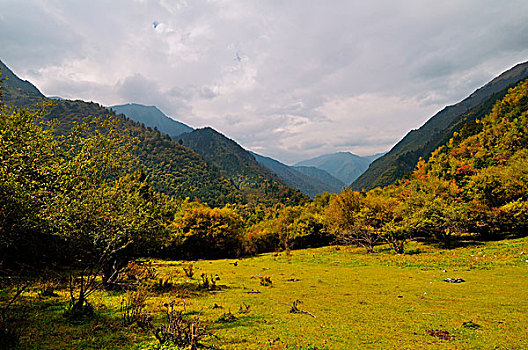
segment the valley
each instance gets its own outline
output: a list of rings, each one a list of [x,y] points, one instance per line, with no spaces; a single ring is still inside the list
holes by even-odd
[[[457,104],[445,108],[400,141],[389,152],[363,157],[347,152],[323,154],[289,165],[251,151],[212,127],[194,128],[170,118],[156,107],[132,103],[107,108],[95,102],[46,97],[31,82],[22,80],[1,61],[0,123],[0,349],[282,349],[423,348],[476,349],[489,348],[524,349],[527,337],[528,203],[528,63],[517,64]]]

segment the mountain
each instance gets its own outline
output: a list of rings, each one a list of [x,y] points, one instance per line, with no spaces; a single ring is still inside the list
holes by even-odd
[[[271,158],[262,156],[252,152],[250,152],[255,158],[258,163],[272,172],[276,174],[287,184],[292,187],[297,189],[313,198],[318,194],[325,192],[340,192],[343,188],[346,185],[323,170],[312,167],[291,167]]]
[[[365,157],[361,157],[348,152],[340,152],[336,153],[323,155],[296,163],[295,166],[312,166],[324,170],[347,185],[349,185],[365,171],[376,156]]]
[[[274,204],[278,201],[287,204],[297,204],[306,200],[308,198],[298,190],[286,185],[278,176],[259,164],[253,156],[234,141],[226,137],[210,127],[205,127],[179,136],[179,142],[201,155],[206,162],[219,169],[221,173],[233,183],[235,187],[243,193],[248,203],[261,202],[267,204]]]
[[[171,138],[176,139],[181,134],[192,131],[193,129],[185,124],[168,117],[155,106],[148,106],[132,103],[128,103],[130,104],[118,105],[109,108],[113,110],[118,114],[123,114],[127,117],[137,122],[143,123],[146,127],[156,128],[161,132],[169,135]]]
[[[221,206],[229,203],[274,205],[278,203],[291,204],[299,204],[309,199],[303,193],[286,185],[275,175],[257,163],[255,158],[233,141],[209,128],[202,129],[179,135],[178,143],[167,135],[142,123],[131,120],[123,114],[119,114],[96,103],[77,100],[54,100],[52,106],[47,108],[46,119],[60,122],[54,127],[57,133],[66,133],[76,123],[97,118],[103,119],[111,117],[116,119],[116,127],[123,133],[136,138],[140,141],[135,151],[142,167],[146,170],[150,182],[156,190],[169,195],[205,202],[213,206]],[[3,83],[3,101],[18,106],[28,106],[34,102],[51,101],[44,96],[30,83],[21,80],[4,65],[6,79]],[[179,144],[184,142],[193,148]]]
[[[216,168],[206,163],[199,154],[173,140],[167,135],[147,127],[122,115],[116,115],[114,111],[109,110],[98,104],[91,102],[64,100],[54,100],[52,106],[47,109],[46,120],[56,120],[60,123],[54,127],[58,133],[67,133],[74,123],[79,123],[86,119],[114,117],[117,123],[116,127],[123,133],[137,138],[139,142],[135,151],[141,165],[146,171],[153,187],[160,192],[179,197],[202,201],[214,206],[221,206],[227,203],[244,203],[245,195],[239,190]],[[2,83],[3,102],[20,107],[28,106],[35,102],[49,101],[31,83],[22,81],[5,66],[2,73],[9,78]]]
[[[419,161],[415,171],[393,185],[387,187],[386,192],[392,191],[401,200],[414,206],[412,223],[418,223],[420,233],[428,231],[449,245],[452,235],[463,232],[466,240],[468,233],[478,234],[482,237],[492,237],[498,234],[518,234],[524,236],[528,229],[528,143],[528,79],[520,83],[494,105],[491,112],[481,119],[470,129],[466,129],[461,133],[456,132],[447,143],[434,151],[428,161]]]
[[[208,165],[199,154],[173,140],[167,135],[147,127],[122,115],[117,115],[113,112],[96,103],[80,101],[61,100],[55,101],[46,118],[50,120],[55,119],[61,123],[55,128],[62,133],[66,133],[72,126],[74,122],[79,123],[88,115],[90,119],[97,118],[105,119],[110,116],[117,119],[117,127],[121,132],[139,140],[135,153],[149,176],[149,182],[156,190],[169,195],[203,201],[213,206],[221,206],[227,203],[243,202],[243,195],[217,169]]]
[[[345,183],[333,176],[326,171],[312,166],[291,166],[291,168],[302,174],[311,178],[319,181],[326,185],[328,189],[325,191],[328,192],[337,193],[343,190],[346,185]]]
[[[352,188],[356,190],[364,189],[368,190],[379,186],[383,187],[394,182],[413,170],[420,158],[427,159],[436,148],[447,143],[454,133],[459,131],[468,123],[474,123],[476,119],[481,119],[492,110],[494,103],[504,97],[510,88],[528,77],[528,61],[514,67],[495,78],[462,101],[454,105],[446,107],[431,118],[421,127],[417,130],[412,130],[396,145],[386,154],[372,163],[366,172],[353,182]]]
[[[0,63],[0,68],[1,78],[5,80],[2,85],[10,87],[3,90],[4,97],[4,101],[8,101],[14,105],[22,107],[32,106],[45,101],[46,97],[33,85],[30,82],[22,80],[15,75],[1,60]]]

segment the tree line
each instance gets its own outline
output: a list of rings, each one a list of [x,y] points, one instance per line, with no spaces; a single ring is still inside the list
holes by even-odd
[[[152,187],[150,171],[142,167],[134,150],[141,141],[133,136],[122,132],[115,117],[85,119],[58,133],[59,123],[45,118],[50,103],[22,109],[2,104],[0,112],[0,269],[16,269],[22,266],[63,265],[82,269],[87,274],[97,272],[105,282],[112,283],[112,276],[131,259],[138,256],[153,256],[176,259],[217,258],[249,255],[270,251],[296,249],[337,243],[359,245],[371,253],[379,243],[386,243],[395,253],[404,254],[408,240],[420,239],[449,248],[459,238],[488,238],[505,233],[525,233],[528,224],[528,117],[528,82],[523,82],[509,92],[484,119],[469,123],[446,144],[435,151],[427,162],[421,160],[414,171],[393,185],[364,192],[346,190],[338,194],[323,194],[304,204],[294,205],[276,204],[271,206],[234,203],[214,207],[189,199],[160,193]]]

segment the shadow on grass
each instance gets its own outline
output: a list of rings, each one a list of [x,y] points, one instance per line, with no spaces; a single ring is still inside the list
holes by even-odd
[[[441,249],[447,249],[447,250],[459,248],[476,247],[484,246],[488,242],[496,242],[506,240],[522,238],[528,236],[528,232],[501,232],[503,233],[487,234],[483,234],[472,236],[461,236],[459,237],[455,236],[451,237],[448,246],[437,241],[425,240],[424,243]]]
[[[422,252],[419,248],[415,248],[415,249],[406,250],[405,253],[407,255],[418,255],[422,253]]]
[[[476,247],[484,245],[486,241],[481,239],[465,237],[452,237],[448,244],[441,243],[435,240],[424,240],[423,243],[432,247],[445,250],[450,250],[459,248]]]
[[[256,315],[234,315],[235,318],[231,319],[232,320],[226,321],[222,320],[222,317],[218,320],[214,322],[213,328],[216,330],[222,330],[240,327],[250,326],[258,323],[259,324],[263,322],[263,317]]]
[[[56,298],[24,297],[14,310],[17,316],[13,321],[19,333],[19,344],[9,349],[56,349],[79,348],[98,348],[98,343],[103,349],[107,344],[129,342],[130,329],[122,325],[119,313],[114,310],[101,309],[95,308],[93,313],[84,315],[81,317],[71,318],[67,316],[68,302],[63,298]]]
[[[170,293],[179,298],[194,296],[203,296],[209,294],[213,294],[224,291],[231,288],[226,285],[219,284],[209,285],[205,285],[199,282],[192,282],[184,281],[186,282],[179,281],[175,282],[169,281],[160,281],[162,282],[157,282],[148,286],[149,290],[154,293],[159,294]]]

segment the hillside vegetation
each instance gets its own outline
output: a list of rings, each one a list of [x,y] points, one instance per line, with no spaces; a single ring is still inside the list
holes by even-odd
[[[254,156],[232,140],[219,133],[212,128],[206,127],[179,136],[179,141],[202,156],[205,161],[220,170],[223,175],[230,180],[237,189],[244,194],[244,203],[261,203],[269,205],[275,204],[279,202],[286,204],[297,204],[309,199],[299,191],[284,184],[278,176],[262,166],[257,162]]]
[[[86,117],[103,119],[113,118],[117,122],[116,127],[123,133],[138,140],[137,146],[133,152],[137,157],[149,176],[149,183],[159,192],[183,198],[189,198],[199,200],[215,205],[223,205],[230,202],[242,201],[242,195],[236,189],[231,182],[220,174],[216,168],[207,165],[199,155],[190,149],[182,146],[165,134],[119,115],[95,103],[89,103],[82,101],[56,100],[44,118],[48,120],[56,120],[60,123],[54,128],[60,133],[64,134],[69,132],[75,123],[82,123]]]
[[[346,236],[364,245],[369,249],[382,237],[394,247],[395,251],[403,253],[406,240],[415,237],[433,237],[448,248],[454,238],[466,235],[488,237],[501,232],[526,232],[528,205],[526,194],[528,190],[528,152],[528,81],[519,84],[494,106],[492,112],[481,120],[468,124],[453,136],[446,145],[437,149],[428,161],[420,161],[415,171],[394,185],[364,193],[346,191],[336,196],[330,204],[329,214],[341,231],[346,232]]]
[[[505,95],[509,89],[528,76],[528,61],[514,67],[493,80],[459,103],[445,108],[430,119],[418,129],[410,132],[395,146],[386,154],[372,163],[366,172],[353,182],[352,186],[353,190],[369,190],[379,186],[383,187],[392,184],[414,169],[420,158],[427,160],[435,149],[445,144],[452,137],[453,133],[459,131],[465,124],[482,118],[491,111],[492,106]]]
[[[182,135],[181,144],[156,131],[109,112],[97,104],[78,101],[45,102],[32,108],[18,108],[1,100],[0,118],[0,348],[183,348],[192,350],[213,345],[234,349],[289,348],[406,348],[443,346],[453,348],[522,348],[527,336],[526,292],[528,204],[528,80],[510,89],[486,116],[465,124],[427,160],[421,160],[414,171],[392,185],[362,193],[349,189],[337,194],[322,193],[311,200],[285,185],[234,142],[208,128]]]

